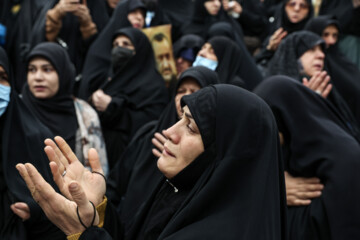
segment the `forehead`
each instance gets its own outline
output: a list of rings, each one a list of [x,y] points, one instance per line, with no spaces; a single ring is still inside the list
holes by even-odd
[[[7,73],[3,67],[4,66],[0,65],[0,73]]]
[[[29,63],[29,65],[53,65],[48,60],[42,57],[36,57],[32,59]]]
[[[181,85],[180,83],[179,88],[184,87],[190,87],[194,88],[192,87],[200,88],[200,86],[197,80],[191,77],[186,77],[183,81],[182,79]]]
[[[334,25],[332,24],[333,25],[328,25],[324,30],[323,32],[339,32],[338,28]]]
[[[124,35],[121,35],[117,36],[114,40],[114,42],[126,42],[124,41],[132,43],[129,37],[128,37]]]

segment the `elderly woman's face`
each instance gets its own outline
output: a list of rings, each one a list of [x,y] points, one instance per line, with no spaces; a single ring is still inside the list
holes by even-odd
[[[164,145],[164,149],[160,157],[157,162],[157,165],[160,171],[169,179],[173,178],[193,161],[202,153],[204,152],[204,147],[203,143],[198,127],[195,122],[190,112],[189,108],[186,106],[183,108],[184,112],[182,118],[174,125],[168,129],[163,132],[167,140]]]
[[[309,13],[309,7],[310,7],[306,1],[304,0],[291,0],[287,2],[285,6],[285,11],[291,23],[295,23],[294,24],[299,22],[306,18]]]
[[[55,96],[59,89],[59,78],[58,74],[53,66],[50,62],[43,58],[38,57],[31,60],[28,66],[27,78],[27,82],[29,86],[29,89],[36,98],[45,99]]]
[[[144,15],[144,10],[140,9],[142,8],[138,8],[129,13],[127,17],[129,22],[131,23],[132,27],[140,29],[144,27],[145,22]]]
[[[0,65],[0,84],[6,86],[10,86],[8,78],[8,75],[4,68]]]
[[[322,50],[320,45],[318,45],[308,50],[300,57],[300,60],[305,74],[310,77],[314,75],[316,73],[322,71],[322,70],[324,66],[324,61],[325,55]]]
[[[205,8],[210,15],[215,16],[218,14],[221,7],[221,3],[220,0],[209,0],[204,3]]]
[[[191,94],[199,90],[200,90],[201,86],[199,85],[197,81],[191,78],[188,78],[184,79],[177,90],[176,96],[175,97],[175,101],[177,113],[180,119],[183,114],[181,106],[181,99],[183,96]]]

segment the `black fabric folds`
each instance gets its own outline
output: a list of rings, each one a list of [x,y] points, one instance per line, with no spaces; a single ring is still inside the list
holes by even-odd
[[[116,206],[120,205],[119,209],[121,214],[121,218],[125,226],[129,225],[129,220],[133,218],[139,207],[143,203],[149,198],[152,192],[157,187],[158,183],[162,176],[156,165],[157,158],[152,153],[153,144],[151,140],[156,132],[161,132],[175,124],[178,120],[175,103],[175,99],[176,91],[184,80],[188,78],[192,78],[199,84],[201,88],[205,87],[209,85],[220,83],[216,73],[204,67],[192,67],[183,72],[178,81],[172,100],[167,106],[162,113],[159,120],[148,123],[138,131],[111,173],[108,179],[107,190],[107,195],[110,201]]]
[[[54,66],[59,78],[59,89],[55,96],[48,99],[38,99],[31,93],[27,84],[24,87],[22,93],[24,101],[26,105],[44,125],[48,127],[54,135],[61,135],[69,144],[73,150],[75,149],[76,131],[78,127],[77,119],[72,94],[75,78],[75,69],[70,60],[69,56],[64,48],[57,44],[49,42],[38,44],[30,53],[28,59],[28,64],[33,58],[40,57],[46,59]]]
[[[289,173],[295,176],[312,177],[318,177],[325,186],[320,197],[314,198],[309,206],[303,207],[290,207],[288,213],[290,239],[356,239],[360,237],[359,224],[359,210],[358,205],[360,198],[359,192],[353,189],[359,189],[360,151],[359,143],[352,135],[338,111],[327,101],[317,94],[296,81],[285,76],[275,76],[261,83],[254,91],[268,103],[274,114],[280,131],[284,136],[283,154],[286,168]]]
[[[245,83],[243,87],[247,89],[251,90],[258,84],[263,80],[261,74],[257,68],[254,61],[250,55],[245,48],[241,49],[235,42],[228,38],[223,36],[217,36],[208,40],[208,44],[209,42],[213,48],[216,55],[218,59],[218,66],[216,70],[222,83],[228,83],[238,85],[237,82],[242,81]]]
[[[32,113],[19,97],[13,87],[15,82],[10,78],[10,82],[12,89],[9,104],[4,115],[0,117],[0,155],[0,188],[1,192],[0,201],[0,207],[1,211],[0,218],[0,238],[12,240],[23,239],[64,239],[65,235],[47,219],[39,206],[33,199],[23,179],[15,168],[16,164],[30,162],[35,166],[47,182],[51,184],[54,189],[57,189],[56,185],[53,180],[51,172],[48,164],[49,162],[43,150],[44,147],[43,142],[45,138],[53,137],[53,135]],[[9,205],[17,202],[26,202],[30,208],[31,218],[24,222],[12,212]],[[4,67],[11,78],[11,73],[5,52],[0,47],[0,65]]]

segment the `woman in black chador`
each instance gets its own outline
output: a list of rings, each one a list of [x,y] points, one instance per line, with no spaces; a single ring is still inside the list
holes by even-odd
[[[55,187],[56,186],[52,178],[46,157],[43,151],[44,146],[43,141],[46,137],[50,137],[54,136],[30,111],[19,97],[14,89],[14,84],[8,59],[4,50],[0,47],[0,214],[0,239],[16,240],[21,239],[64,239],[65,235],[47,219],[43,212],[32,198],[24,182],[16,172],[14,166],[19,163],[26,162],[32,162],[47,181]],[[35,151],[31,155],[30,151]]]
[[[163,132],[167,139],[164,145],[164,149],[156,164],[163,175],[154,191],[133,220],[130,228],[122,229],[118,223],[116,209],[108,202],[105,212],[105,228],[115,230],[109,232],[113,239],[286,239],[285,218],[285,198],[282,162],[280,156],[277,126],[270,109],[263,101],[253,94],[236,86],[226,85],[214,85],[203,89],[182,99],[183,114],[181,120]],[[105,188],[105,181],[100,175],[101,171],[96,160],[94,162],[94,173],[79,171],[90,177],[87,179],[93,182],[91,189],[87,187],[89,182],[85,181],[76,182],[71,180],[70,170],[78,171],[78,161],[69,155],[69,159],[61,164],[51,163],[54,173],[59,182],[65,183],[64,193],[71,201],[55,193],[51,189],[31,165],[16,165],[30,187],[36,182],[37,191],[34,197],[54,221],[61,224],[67,235],[81,233],[80,239],[112,239],[106,230],[98,227],[83,228],[100,222],[96,215],[93,223],[94,209],[87,197],[97,206],[102,219],[104,209],[100,210],[106,203],[103,199]],[[52,144],[45,149],[52,160],[56,160],[53,154],[56,147]],[[63,151],[67,148],[63,140],[56,138],[55,140]],[[76,205],[84,226],[77,224]],[[60,176],[65,166],[67,170],[65,177]],[[70,207],[64,209],[64,204]]]
[[[177,83],[172,100],[167,106],[162,113],[159,120],[153,121],[143,127],[138,131],[111,173],[107,185],[107,195],[110,201],[115,205],[120,205],[122,219],[124,224],[128,224],[128,219],[134,215],[139,207],[154,190],[161,175],[156,166],[156,162],[163,148],[162,144],[166,139],[161,135],[162,131],[170,127],[178,121],[182,115],[180,101],[183,96],[191,94],[206,86],[219,83],[218,75],[209,69],[200,66],[190,68],[181,75]],[[154,147],[152,140],[160,150],[152,150]]]
[[[288,207],[288,223],[290,239],[317,240],[326,239],[360,239],[360,209],[358,208],[360,200],[360,183],[359,179],[360,163],[360,146],[358,141],[353,135],[352,131],[342,116],[327,100],[293,79],[283,76],[275,76],[261,83],[254,92],[264,99],[272,109],[276,119],[279,130],[283,136],[283,153],[286,170],[292,175],[298,177],[318,177],[324,185],[324,189],[319,197],[312,199],[308,206]]]
[[[149,121],[156,120],[160,115],[168,100],[166,87],[163,79],[156,69],[154,56],[152,47],[147,37],[141,30],[129,27],[121,29],[114,34],[112,55],[111,76],[109,80],[103,80],[102,86],[91,94],[91,101],[99,114],[105,140],[108,156],[110,169],[113,167],[137,130]]]

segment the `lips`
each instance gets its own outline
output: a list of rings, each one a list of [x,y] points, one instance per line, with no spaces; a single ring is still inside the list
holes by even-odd
[[[35,91],[40,92],[47,90],[46,89],[46,87],[44,86],[35,86],[33,87]]]
[[[163,154],[167,155],[171,157],[174,157],[175,159],[175,155],[165,146],[164,147]]]

